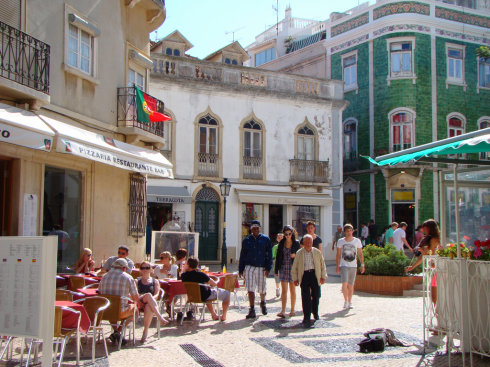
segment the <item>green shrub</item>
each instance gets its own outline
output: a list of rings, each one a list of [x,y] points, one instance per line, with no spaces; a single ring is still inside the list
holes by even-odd
[[[365,269],[364,275],[376,275],[399,276],[406,275],[404,269],[411,264],[411,260],[407,258],[403,252],[396,249],[391,243],[382,248],[372,245],[366,246],[363,250]],[[408,274],[417,274],[423,272],[420,265]],[[360,267],[360,260],[358,259],[359,265]],[[360,268],[357,269],[360,273]]]

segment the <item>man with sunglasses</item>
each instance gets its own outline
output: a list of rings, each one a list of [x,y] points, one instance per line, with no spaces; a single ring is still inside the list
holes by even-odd
[[[108,272],[112,267],[116,260],[119,258],[125,259],[127,261],[128,265],[125,270],[127,273],[131,275],[131,273],[134,267],[134,265],[133,261],[128,258],[129,252],[129,248],[126,246],[120,246],[118,250],[118,256],[113,256],[109,258],[108,258],[102,269],[100,270],[99,275],[101,275]]]
[[[256,289],[260,295],[261,299],[260,307],[263,315],[267,315],[267,311],[265,299],[266,293],[266,280],[272,267],[272,243],[269,237],[260,233],[261,223],[257,220],[253,220],[250,227],[252,234],[248,236],[243,240],[239,264],[239,276],[245,279],[245,283],[247,288],[250,308],[249,313],[245,318],[252,319],[256,317],[254,306]]]

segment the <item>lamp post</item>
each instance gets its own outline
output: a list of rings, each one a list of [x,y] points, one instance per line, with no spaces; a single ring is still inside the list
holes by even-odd
[[[229,195],[231,185],[227,178],[223,178],[225,179],[220,183],[220,187],[221,193],[224,198],[224,215],[223,222],[224,220],[223,227],[223,235],[222,256],[222,266],[226,266],[227,260],[227,256],[226,235],[226,208],[227,198]]]

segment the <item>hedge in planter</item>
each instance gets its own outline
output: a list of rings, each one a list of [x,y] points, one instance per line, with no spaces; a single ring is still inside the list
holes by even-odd
[[[374,275],[397,276],[407,275],[404,270],[412,261],[406,257],[403,251],[398,250],[391,244],[387,244],[383,249],[374,245],[368,245],[363,249],[365,269],[364,275]],[[422,272],[422,266],[420,265],[407,274],[417,274]],[[360,263],[358,258],[358,264],[359,266],[358,271],[360,274]]]

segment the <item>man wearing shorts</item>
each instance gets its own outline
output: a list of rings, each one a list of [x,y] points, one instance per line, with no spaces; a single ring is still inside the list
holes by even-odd
[[[365,272],[363,254],[361,241],[357,238],[353,237],[354,230],[352,225],[346,224],[344,227],[345,238],[339,239],[337,246],[337,252],[336,261],[337,265],[336,272],[341,275],[342,290],[344,298],[344,308],[353,308],[352,302],[352,298],[354,290],[354,284],[357,271],[357,256],[358,254],[361,264],[361,273]]]
[[[256,317],[254,306],[255,298],[255,291],[257,290],[261,297],[260,307],[263,315],[267,315],[267,310],[265,301],[266,291],[266,280],[272,267],[272,244],[270,238],[260,233],[261,224],[258,220],[251,221],[251,230],[252,234],[248,236],[243,240],[239,264],[239,276],[245,279],[245,283],[248,293],[250,309],[246,318],[251,319]]]

